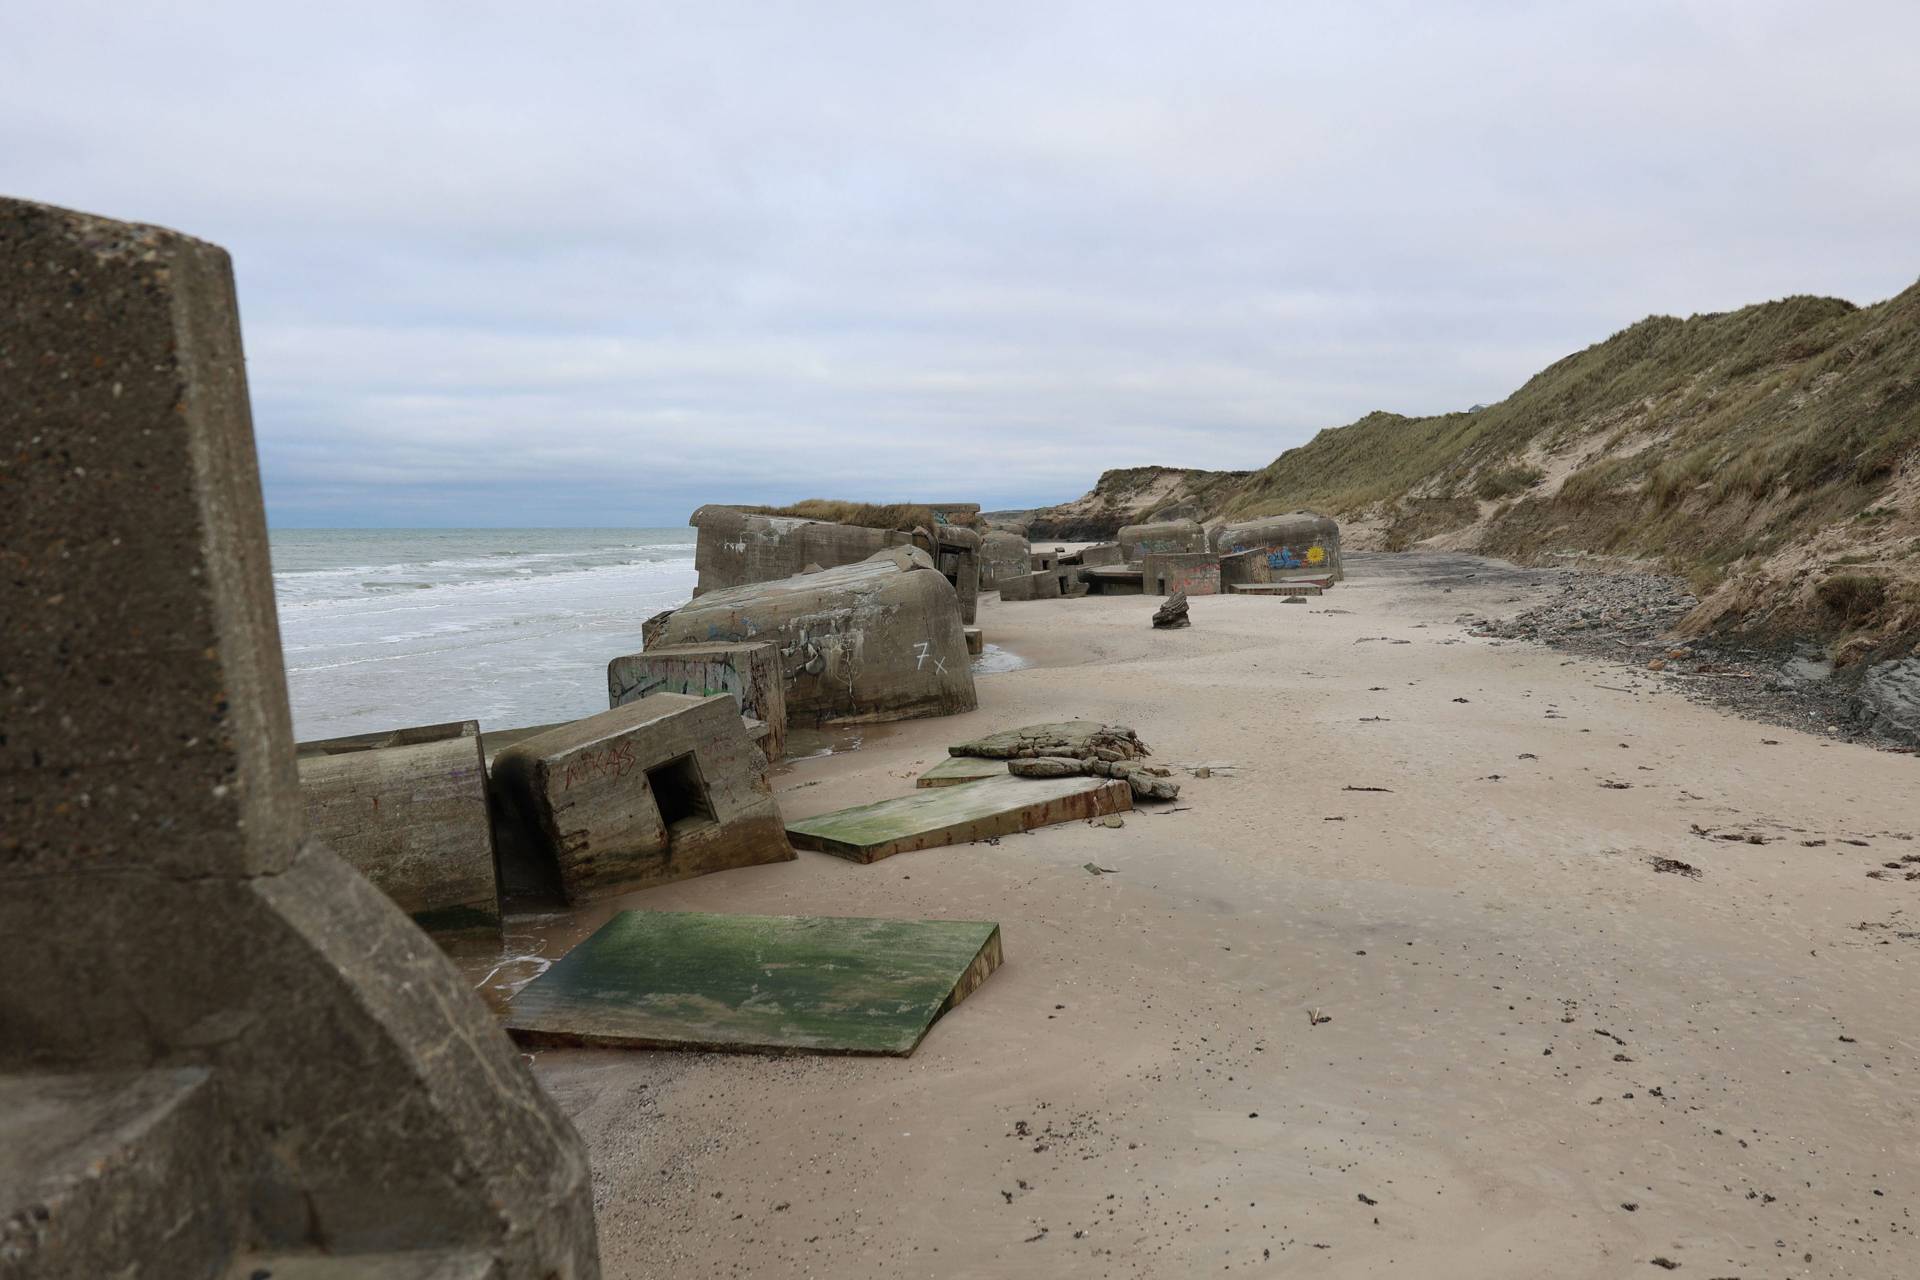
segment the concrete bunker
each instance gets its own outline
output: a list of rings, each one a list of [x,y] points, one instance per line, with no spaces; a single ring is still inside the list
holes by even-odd
[[[1017,533],[995,529],[986,533],[983,539],[981,557],[980,586],[984,589],[995,589],[1006,579],[1027,575],[1032,571],[1029,560],[1031,551],[1027,538]]]
[[[1150,552],[1143,560],[1141,569],[1144,594],[1159,596],[1182,594],[1189,596],[1220,594],[1221,570],[1218,557],[1211,552],[1179,553]]]
[[[789,724],[813,725],[888,720],[952,714],[975,709],[976,697],[958,602],[952,587],[922,550],[897,547],[858,564],[826,569],[819,573],[709,592],[671,614],[659,631],[668,645],[722,642],[771,642],[780,654]]]
[[[1204,530],[1195,521],[1182,519],[1125,526],[1118,531],[1116,539],[1128,564],[1140,564],[1148,553],[1176,554],[1205,552],[1211,550]]]
[[[532,875],[516,867],[515,883],[537,882],[539,872],[547,872],[568,906],[719,870],[789,860],[794,857],[764,773],[764,761],[749,737],[732,696],[656,693],[602,713],[536,733],[501,749],[492,761],[492,777],[502,829],[499,840],[502,857],[537,864]]]
[[[1339,524],[1332,518],[1311,512],[1298,512],[1219,526],[1212,536],[1214,549],[1225,557],[1251,556],[1264,563],[1269,577],[1243,576],[1258,569],[1236,567],[1229,580],[1236,582],[1277,581],[1286,576],[1330,577],[1335,581],[1343,580]]]

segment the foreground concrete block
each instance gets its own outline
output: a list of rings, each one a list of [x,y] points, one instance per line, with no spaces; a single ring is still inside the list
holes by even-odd
[[[768,642],[664,645],[610,660],[607,674],[610,709],[664,691],[703,697],[724,693],[733,697],[742,714],[765,725],[762,751],[770,762],[783,758],[788,724],[779,650]]]
[[[1210,550],[1204,530],[1192,520],[1175,520],[1124,526],[1117,532],[1116,539],[1127,563],[1140,564],[1148,553],[1176,554],[1204,552]]]
[[[161,1275],[180,1232],[231,1223],[231,1243],[350,1254],[459,1245],[484,1252],[502,1280],[592,1280],[598,1272],[586,1151],[459,972],[389,899],[305,833],[230,266],[224,251],[173,232],[0,199],[0,435],[10,470],[0,527],[9,567],[0,578],[0,704],[7,708],[0,768],[0,937],[8,940],[9,978],[0,985],[0,1077],[204,1069],[214,1115],[132,1152],[134,1172],[193,1189],[193,1220],[166,1201],[118,1201],[68,1228],[126,1245],[74,1268],[25,1264],[27,1275]],[[57,1151],[8,1144],[5,1198],[57,1167]],[[232,1145],[205,1177],[190,1144],[219,1134]]]
[[[1001,600],[1013,602],[1043,599],[1057,599],[1061,597],[1060,578],[1056,571],[1050,569],[1016,577],[1002,579],[1000,586]]]
[[[909,1056],[935,1020],[970,995],[1002,961],[999,927],[991,922],[725,915],[631,910],[618,915],[516,994],[508,1010],[507,1028],[524,1043],[738,1052]]]
[[[985,646],[984,634],[981,628],[969,626],[964,629],[963,633],[967,652],[971,656],[983,655]]]
[[[1219,594],[1221,574],[1219,559],[1211,552],[1183,553],[1149,552],[1141,564],[1144,594],[1160,596],[1183,594],[1190,596]]]
[[[370,880],[424,928],[439,932],[497,928],[500,922],[492,829],[478,723],[468,721],[299,744],[298,770],[308,830]]]
[[[732,697],[659,694],[529,737],[498,751],[491,772],[505,819],[516,827],[518,847],[551,859],[569,906],[722,869],[793,859],[757,750],[749,739]]]
[[[780,654],[789,724],[857,723],[949,714],[975,709],[976,697],[957,599],[950,584],[918,549],[897,548],[863,562],[810,575],[708,593],[673,613],[662,634],[669,645],[753,640],[775,644]]]
[[[1291,514],[1223,525],[1212,533],[1213,548],[1224,556],[1257,553],[1266,561],[1272,581],[1287,575],[1328,575],[1335,581],[1343,580],[1339,525],[1334,519],[1311,512],[1296,512]]]
[[[789,823],[788,834],[795,846],[868,863],[899,853],[963,843],[1131,809],[1134,795],[1127,782],[1094,777],[1026,779],[1003,775],[959,786],[921,789],[904,796]]]

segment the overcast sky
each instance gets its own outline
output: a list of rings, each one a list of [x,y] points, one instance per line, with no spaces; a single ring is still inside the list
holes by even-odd
[[[1077,496],[1108,466],[1251,467],[1371,408],[1425,414],[1500,399],[1541,366],[1648,314],[1719,310],[1800,291],[1878,301],[1920,276],[1920,3],[1084,3],[614,3],[151,4],[8,0],[0,5],[0,192],[171,226],[225,244],[235,259],[270,515],[280,525],[679,524],[699,502],[833,496],[1029,505]]]

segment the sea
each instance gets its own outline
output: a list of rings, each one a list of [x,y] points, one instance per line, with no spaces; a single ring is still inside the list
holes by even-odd
[[[614,529],[281,529],[270,532],[274,579],[296,738],[310,740],[441,721],[476,719],[489,730],[575,719],[607,708],[605,669],[610,658],[642,649],[641,624],[647,617],[689,601],[696,582],[692,528]]]

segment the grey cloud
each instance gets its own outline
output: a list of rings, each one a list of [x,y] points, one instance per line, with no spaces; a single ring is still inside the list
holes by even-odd
[[[1912,211],[1920,201],[1920,80],[1909,72],[1920,16],[1912,4],[1102,4],[272,5],[126,6],[81,1],[0,9],[0,173],[7,192],[172,225],[226,244],[236,255],[271,511],[292,523],[674,523],[705,499],[960,497],[1009,506],[1072,496],[1105,467],[1153,462],[1248,467],[1373,407],[1427,413],[1500,397],[1541,365],[1654,311],[1714,310],[1800,291],[1883,298],[1914,278]]]

